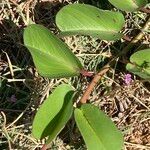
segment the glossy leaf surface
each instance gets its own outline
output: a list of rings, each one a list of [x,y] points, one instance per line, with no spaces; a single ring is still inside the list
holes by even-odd
[[[112,121],[101,111],[95,106],[90,104],[83,104],[80,109],[75,109],[75,119],[78,127],[85,141],[88,150],[121,150],[123,145],[123,137],[120,131],[118,131],[116,127]]]
[[[59,86],[58,86],[48,98],[46,99],[37,112],[34,119],[33,124],[32,134],[33,134],[35,138],[40,139],[45,138],[43,137],[49,136],[49,142],[60,132],[70,118],[72,114],[73,108],[72,96],[73,92],[71,87],[68,85],[64,84]]]
[[[135,53],[130,57],[130,62],[132,63],[128,63],[126,67],[128,71],[129,71],[141,77],[141,78],[148,79],[150,80],[150,49],[144,49],[146,50],[142,50]]]
[[[119,39],[123,36],[121,35],[123,34],[119,33],[122,28],[124,25],[124,18],[122,14],[118,12],[114,12],[106,10],[102,10],[90,5],[84,4],[71,4],[73,5],[68,5],[64,7],[60,10],[56,16],[56,23],[58,27],[61,31],[61,35],[76,35],[74,34],[83,35],[88,35],[99,38],[105,40],[114,40]]]
[[[140,8],[146,5],[148,2],[147,0],[109,0],[109,2],[117,8],[124,11],[130,11],[128,12],[132,11],[135,11]]]
[[[29,25],[26,29],[25,27],[24,36],[24,43],[31,53],[33,58],[33,60],[38,71],[42,76],[51,78],[55,78],[68,77],[75,76],[79,75],[80,70],[82,67],[81,63],[79,61],[76,57],[70,50],[64,42],[63,42],[54,35],[46,28],[44,26],[40,25],[32,24],[34,25]]]

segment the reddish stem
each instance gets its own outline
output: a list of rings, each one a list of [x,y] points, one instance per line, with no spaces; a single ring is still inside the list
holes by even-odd
[[[130,42],[131,40],[131,38],[126,35],[125,34],[122,38],[127,41]]]
[[[81,70],[80,71],[80,72],[83,76],[88,77],[89,77],[93,76],[94,72],[91,72],[83,69]]]
[[[143,7],[139,9],[142,11],[142,12],[150,14],[150,9],[148,9]]]
[[[85,92],[83,96],[80,101],[82,104],[86,103],[87,100],[91,93],[93,89],[101,78],[109,69],[110,68],[109,65],[107,65],[102,69],[104,70],[102,70],[97,74],[96,74],[91,82],[88,86],[88,87]]]
[[[47,145],[45,143],[41,149],[42,150],[47,150]]]
[[[108,63],[109,64],[106,64],[98,74],[96,74],[91,82],[88,86],[86,90],[83,94],[82,98],[80,99],[80,103],[84,104],[85,103],[86,103],[90,95],[94,88],[105,73],[109,71],[110,67],[110,63],[111,65],[115,60],[121,56],[126,54],[133,46],[134,45],[140,40],[143,38],[144,34],[141,29],[141,32],[131,40],[131,41],[119,54],[111,59]],[[150,17],[149,15],[148,19],[145,24],[143,28],[143,30],[148,30],[150,27]]]

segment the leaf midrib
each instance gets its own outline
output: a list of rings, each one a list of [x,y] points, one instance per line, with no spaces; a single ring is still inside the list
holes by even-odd
[[[103,143],[102,142],[102,141],[98,135],[96,133],[90,122],[89,122],[87,117],[86,117],[83,112],[82,110],[83,115],[85,118],[91,129],[98,139],[103,146],[105,150],[106,150],[106,149]]]
[[[117,31],[111,31],[109,32],[105,30],[106,31],[102,30],[96,30],[90,29],[76,30],[70,30],[66,29],[68,30],[62,30],[62,32],[67,32],[65,33],[70,32],[81,32],[79,31],[84,32],[88,31],[87,30],[91,32],[91,33],[94,32],[104,32],[109,34],[120,33]]]
[[[131,1],[137,6],[135,7],[139,7],[136,2],[137,1],[133,0]]]
[[[105,32],[109,30],[109,31],[118,32],[116,28],[116,30],[110,30],[110,28],[106,27],[105,26],[106,30],[94,30],[97,31]],[[83,13],[81,14],[85,17],[83,18],[87,18],[88,21],[89,17],[85,14]],[[72,8],[73,10],[80,13],[81,12],[77,9]],[[99,11],[99,9],[97,13],[104,12],[106,11],[103,10]],[[96,21],[95,20],[95,19],[91,20],[96,23],[95,24],[99,23]],[[78,21],[78,18],[75,16],[73,16],[77,21]],[[79,24],[83,26],[85,25],[80,22],[79,23]],[[72,15],[71,14],[67,14],[70,15],[72,17]],[[102,24],[104,22],[100,23]],[[93,24],[90,25],[93,26]],[[89,30],[88,28],[87,30]],[[117,16],[116,15],[116,17],[117,17]],[[91,19],[91,18],[90,17],[90,19]],[[103,25],[104,25],[105,24],[103,24]],[[104,29],[104,26],[103,27]],[[92,29],[92,31],[93,31],[93,30]]]
[[[64,66],[69,69],[69,70],[74,71],[71,67],[68,67],[68,64],[67,66],[65,61],[59,61],[61,60],[65,60],[63,59],[59,59],[53,55],[52,55],[49,53],[44,52],[36,48],[34,48],[30,46],[26,45],[28,47],[30,48],[28,49],[34,49],[32,50],[30,51],[32,51],[35,49],[36,50],[40,52],[38,53],[42,52],[40,53],[44,53],[44,55],[48,55],[53,59],[55,60],[59,63],[63,63]],[[65,64],[66,65],[64,65],[64,64]],[[72,65],[71,64],[71,66],[72,66]]]

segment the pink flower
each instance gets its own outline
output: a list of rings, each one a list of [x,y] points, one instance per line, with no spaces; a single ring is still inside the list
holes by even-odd
[[[14,95],[13,95],[7,100],[14,103],[18,100],[17,99],[15,95]]]
[[[130,85],[132,80],[131,75],[132,74],[126,74],[124,77],[124,81],[126,85]]]

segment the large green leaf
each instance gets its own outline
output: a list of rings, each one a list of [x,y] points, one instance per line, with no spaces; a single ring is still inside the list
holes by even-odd
[[[64,84],[59,86],[58,86],[48,98],[47,98],[39,109],[35,116],[33,123],[33,127],[32,132],[33,136],[38,139],[41,139],[47,136],[49,136],[49,142],[60,132],[65,125],[67,121],[68,121],[72,114],[73,108],[72,96],[73,92],[71,87],[68,85]]]
[[[146,79],[150,79],[150,49],[144,49],[146,50],[142,50],[135,53],[130,57],[130,62],[132,63],[128,63],[126,67],[128,71],[129,71],[141,77],[142,78]]]
[[[75,109],[75,119],[78,127],[84,139],[87,146],[88,150],[121,150],[123,146],[123,137],[120,131],[118,131],[116,127],[112,121],[101,111],[95,106],[90,104],[83,104],[80,109]]]
[[[82,67],[81,63],[79,61],[75,56],[70,50],[64,42],[63,42],[54,35],[46,28],[41,25],[32,24],[25,28],[24,35],[24,43],[31,53],[36,67],[41,75],[46,77],[53,78],[67,77],[79,75],[80,71],[80,70]]]
[[[56,16],[56,23],[58,27],[62,32],[60,33],[63,35],[72,35],[76,34],[83,35],[89,35],[105,40],[114,40],[118,39],[122,37],[122,34],[118,32],[122,29],[122,28],[124,24],[124,18],[122,14],[118,12],[112,12],[107,10],[103,10],[96,8],[96,7],[85,4],[71,4],[73,5],[68,5],[64,7],[60,10]]]
[[[128,12],[133,11],[134,11],[146,5],[148,2],[147,0],[109,0],[110,3],[119,9],[123,10],[124,11],[130,11]]]

